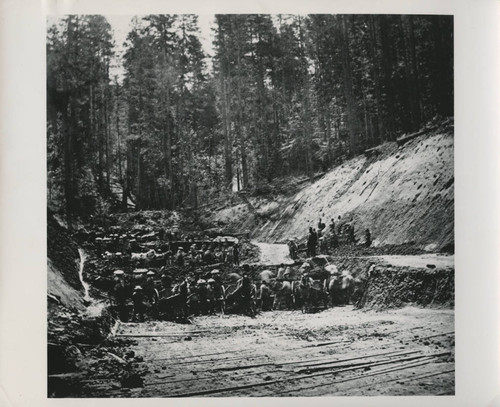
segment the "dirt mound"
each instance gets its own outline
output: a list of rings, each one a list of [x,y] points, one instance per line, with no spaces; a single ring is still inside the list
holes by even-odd
[[[379,147],[376,154],[357,156],[332,170],[314,182],[305,185],[299,192],[288,195],[281,194],[247,197],[247,204],[240,204],[202,215],[205,220],[236,230],[249,230],[255,240],[267,242],[281,242],[292,236],[303,240],[310,225],[315,227],[320,218],[328,225],[333,218],[338,226],[338,215],[341,223],[349,222],[354,226],[356,239],[360,242],[364,241],[365,228],[370,230],[374,247],[405,245],[432,252],[442,251],[453,252],[454,238],[454,174],[453,159],[454,143],[452,125],[428,131],[400,146],[395,143],[387,143]]]

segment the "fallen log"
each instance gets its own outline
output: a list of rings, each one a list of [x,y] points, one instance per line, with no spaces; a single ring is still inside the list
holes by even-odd
[[[128,364],[127,363],[124,359],[118,356],[113,353],[109,352],[106,352],[107,354],[120,363],[124,365]]]
[[[421,131],[407,135],[404,135],[396,139],[397,142],[398,146],[401,146],[408,142],[425,133],[428,130],[421,130]]]
[[[380,154],[380,149],[378,147],[374,147],[365,150],[364,153],[366,157],[370,157],[371,156]]]

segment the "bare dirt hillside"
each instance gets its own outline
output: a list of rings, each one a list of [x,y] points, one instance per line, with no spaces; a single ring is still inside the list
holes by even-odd
[[[365,229],[370,228],[374,246],[381,246],[409,244],[427,251],[453,251],[454,237],[454,195],[453,140],[452,127],[448,126],[439,130],[429,131],[401,146],[394,142],[384,144],[369,155],[360,155],[340,165],[312,183],[306,185],[296,193],[286,196],[247,197],[247,202],[212,213],[210,221],[228,226],[237,230],[248,230],[255,240],[269,242],[279,242],[291,237],[305,238],[309,226],[316,226],[320,217],[328,225],[331,219],[340,216],[343,223],[352,220],[358,240],[363,242]]]

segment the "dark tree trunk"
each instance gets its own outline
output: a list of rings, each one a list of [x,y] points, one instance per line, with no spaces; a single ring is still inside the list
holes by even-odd
[[[368,48],[370,56],[372,69],[372,73],[374,81],[375,110],[373,121],[374,121],[374,142],[377,143],[385,138],[384,135],[384,130],[383,121],[380,112],[380,104],[382,103],[381,92],[381,83],[379,69],[379,65],[377,48],[376,27],[375,17],[371,15],[369,20],[370,30],[370,45]]]
[[[388,139],[393,140],[395,137],[394,118],[396,117],[395,106],[394,88],[392,83],[391,72],[392,71],[391,44],[389,37],[387,18],[387,16],[379,16],[379,25],[381,42],[382,60],[382,67],[384,75],[385,107],[385,115],[384,122],[386,125],[386,130],[389,136]]]
[[[63,151],[64,161],[64,185],[65,207],[68,229],[72,231],[72,219],[74,211],[73,169],[73,149],[72,118],[72,111],[70,101],[68,98],[68,105],[64,108],[62,117],[64,125]]]
[[[343,82],[345,96],[347,105],[348,126],[351,154],[357,154],[359,150],[359,136],[360,130],[359,119],[356,104],[356,99],[354,94],[352,74],[351,60],[349,46],[349,34],[346,20],[347,16],[340,16],[341,28],[341,41],[343,76],[344,81]]]

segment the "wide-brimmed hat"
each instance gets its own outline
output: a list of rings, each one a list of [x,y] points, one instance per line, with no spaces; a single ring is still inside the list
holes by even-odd
[[[139,285],[135,287],[134,290],[142,290],[142,287]]]
[[[123,275],[125,274],[123,270],[117,270],[112,274],[119,276],[119,275]]]

